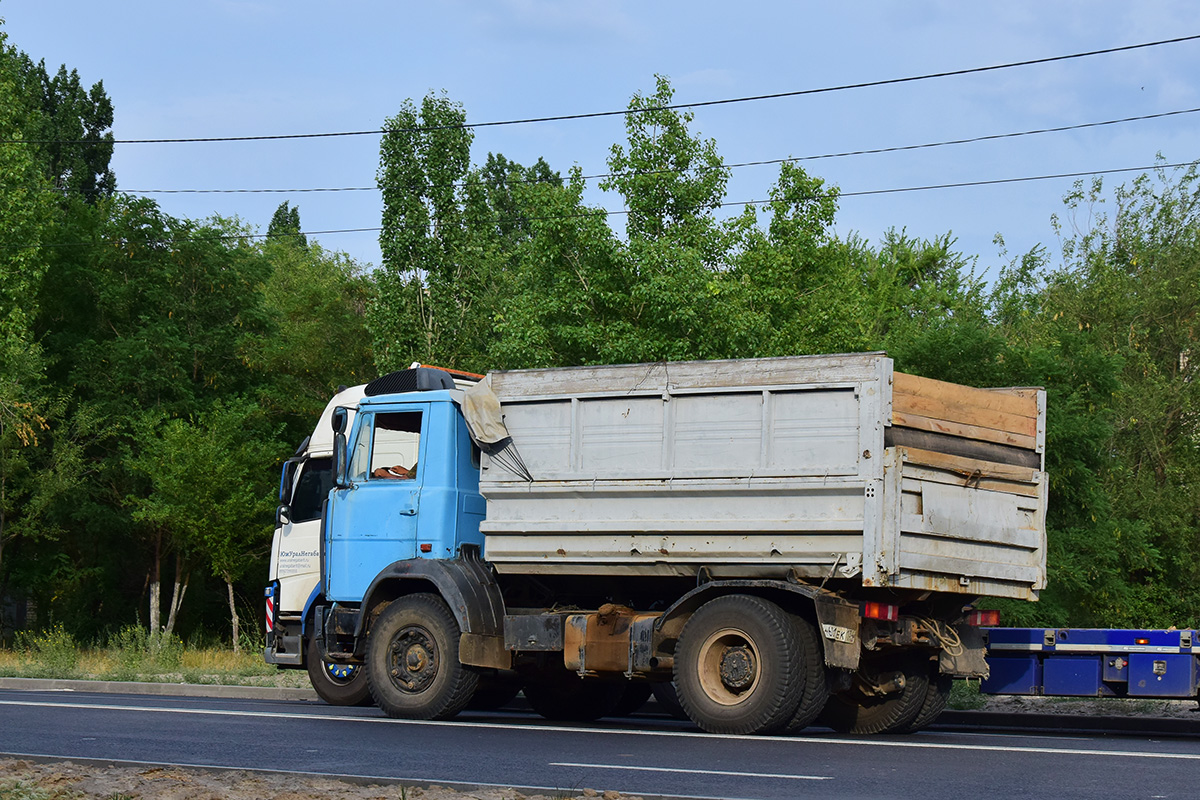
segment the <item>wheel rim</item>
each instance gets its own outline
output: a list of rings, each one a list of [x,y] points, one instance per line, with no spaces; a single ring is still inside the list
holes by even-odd
[[[351,682],[357,673],[359,665],[333,663],[331,662],[324,662],[324,675],[332,682],[338,684],[345,684]]]
[[[699,650],[697,671],[703,691],[711,700],[722,705],[731,706],[744,702],[754,693],[761,680],[761,660],[758,650],[753,641],[745,632],[735,628],[725,628],[714,633],[707,638]]]
[[[439,655],[435,641],[428,631],[418,626],[408,626],[399,631],[393,639],[388,654],[388,673],[393,683],[402,691],[409,693],[419,693],[427,689],[436,677],[439,666]]]

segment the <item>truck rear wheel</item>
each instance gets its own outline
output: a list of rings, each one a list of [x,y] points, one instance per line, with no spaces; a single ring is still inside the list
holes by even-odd
[[[673,681],[657,682],[652,685],[652,693],[661,710],[677,719],[687,719],[687,716],[679,702],[678,695]]]
[[[528,678],[523,691],[528,702],[535,712],[547,719],[558,721],[592,721],[612,714],[624,695],[626,683],[621,681],[584,680],[574,673],[562,669],[535,673]]]
[[[815,721],[828,701],[830,694],[824,661],[822,645],[815,625],[806,618],[793,615],[797,646],[798,669],[803,673],[803,686],[801,691],[799,704],[784,730],[789,733],[800,731]]]
[[[676,651],[675,683],[680,703],[689,718],[704,730],[715,733],[742,734],[772,733],[782,729],[795,713],[803,689],[804,673],[797,663],[798,650],[793,619],[775,603],[751,595],[726,595],[703,604],[688,620],[681,631]]]
[[[871,734],[898,732],[915,720],[925,701],[929,683],[929,665],[927,660],[907,655],[888,659],[879,659],[860,668],[866,680],[878,683],[894,680],[896,676],[903,676],[903,688],[884,694],[870,694],[857,687],[831,695],[820,716],[822,722],[840,733]]]
[[[490,711],[502,708],[515,698],[522,688],[521,682],[516,673],[510,670],[493,670],[480,671],[476,690],[466,708],[470,710],[483,711]]]
[[[389,717],[414,719],[446,719],[454,716],[469,702],[477,686],[478,674],[459,662],[459,627],[444,600],[433,594],[415,594],[402,597],[388,605],[372,626],[367,645],[367,675],[371,693],[376,703]]]
[[[891,732],[900,733],[912,733],[923,729],[934,722],[946,708],[953,684],[953,677],[939,673],[936,665],[931,670],[928,687],[923,704],[912,722],[905,726],[898,728]]]
[[[310,638],[306,651],[306,668],[313,688],[321,699],[328,704],[338,706],[370,705],[372,701],[366,675],[365,665],[357,664],[341,664],[324,661],[321,656],[321,648],[315,638]]]
[[[612,716],[627,717],[637,712],[645,705],[652,695],[652,689],[650,684],[645,682],[630,682],[625,685],[622,696],[612,712]]]

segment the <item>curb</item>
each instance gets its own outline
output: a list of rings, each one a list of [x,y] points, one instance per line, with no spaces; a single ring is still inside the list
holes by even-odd
[[[1024,712],[957,711],[945,710],[930,728],[1015,729],[1050,732],[1055,731],[1078,731],[1150,734],[1194,735],[1200,734],[1200,713],[1195,719],[1171,717],[1058,714],[1044,714]]]
[[[318,702],[319,698],[312,689],[247,686],[108,681],[22,678],[0,678],[0,690],[88,692],[118,694],[271,700],[305,701]]]

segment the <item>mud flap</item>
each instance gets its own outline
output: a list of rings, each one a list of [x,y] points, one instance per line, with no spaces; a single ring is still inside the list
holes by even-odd
[[[824,651],[825,664],[829,667],[856,670],[859,665],[861,649],[859,633],[860,615],[858,606],[831,595],[818,595],[814,600]]]
[[[986,648],[983,631],[979,628],[964,624],[952,626],[961,641],[961,646],[948,650],[944,646],[939,653],[939,669],[941,673],[960,677],[987,678],[989,674],[989,668],[985,658]]]

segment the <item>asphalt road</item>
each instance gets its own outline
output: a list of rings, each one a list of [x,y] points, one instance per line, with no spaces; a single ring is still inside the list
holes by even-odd
[[[448,723],[387,720],[375,708],[349,709],[295,701],[144,696],[0,690],[0,752],[35,757],[109,760],[272,770],[397,779],[417,784],[496,785],[563,793],[589,788],[633,794],[701,798],[954,798],[972,797],[1091,798],[1106,796],[1155,799],[1191,796],[1200,773],[1200,737],[1111,736],[949,731],[928,731],[905,737],[845,737],[817,728],[787,739],[703,734],[687,724],[655,716],[584,726],[556,725],[518,711],[467,713]]]

